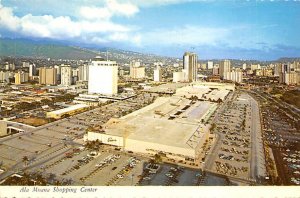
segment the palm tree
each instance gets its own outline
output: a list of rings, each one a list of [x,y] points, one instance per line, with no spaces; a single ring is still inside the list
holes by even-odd
[[[23,162],[25,166],[27,166],[29,159],[27,156],[23,156],[22,161]]]

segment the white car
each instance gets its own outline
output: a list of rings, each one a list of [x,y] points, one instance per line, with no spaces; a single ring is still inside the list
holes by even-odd
[[[120,174],[118,174],[117,177],[121,179],[122,178],[124,178],[124,176]]]

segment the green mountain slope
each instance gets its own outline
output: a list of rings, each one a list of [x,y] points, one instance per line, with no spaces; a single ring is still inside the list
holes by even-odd
[[[31,57],[45,58],[62,59],[89,59],[95,57],[96,53],[92,52],[89,50],[87,50],[75,47],[69,46],[56,45],[52,44],[47,44],[37,43],[30,41],[26,40],[10,39],[1,39],[0,37],[0,56],[4,56]]]

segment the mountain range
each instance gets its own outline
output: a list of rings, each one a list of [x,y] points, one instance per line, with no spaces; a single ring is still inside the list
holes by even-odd
[[[68,43],[64,42],[60,42],[49,40],[34,40],[18,38],[17,39],[5,38],[0,38],[0,56],[16,57],[37,58],[65,59],[78,60],[88,60],[93,58],[98,55],[108,59],[117,61],[121,63],[128,63],[132,60],[139,60],[145,63],[149,63],[158,62],[169,63],[174,62],[179,58],[161,56],[157,55],[141,53],[117,49],[105,47],[77,46],[73,46]],[[300,61],[300,57],[288,58],[290,57],[285,57],[277,60],[271,61],[267,61],[264,63],[277,61],[281,62],[285,62]],[[262,61],[248,60],[231,60],[239,65],[245,62],[260,62]],[[201,60],[201,62],[205,62],[207,60]],[[213,60],[217,62],[220,60]]]
[[[115,60],[119,62],[127,62],[131,60],[140,60],[145,63],[149,62],[158,61],[164,62],[168,60],[175,60],[175,58],[166,57],[150,54],[144,54],[142,53],[123,50],[104,47],[85,47],[73,46],[66,43],[53,42],[46,40],[40,40],[20,39],[0,38],[0,56],[37,58],[65,59],[78,60],[86,60],[91,59],[98,55],[111,60]]]

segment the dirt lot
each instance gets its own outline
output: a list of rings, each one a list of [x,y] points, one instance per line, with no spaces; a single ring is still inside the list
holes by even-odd
[[[12,121],[17,122],[33,126],[35,126],[35,127],[43,125],[48,123],[48,120],[46,119],[34,117],[31,117],[27,118],[19,118]]]

